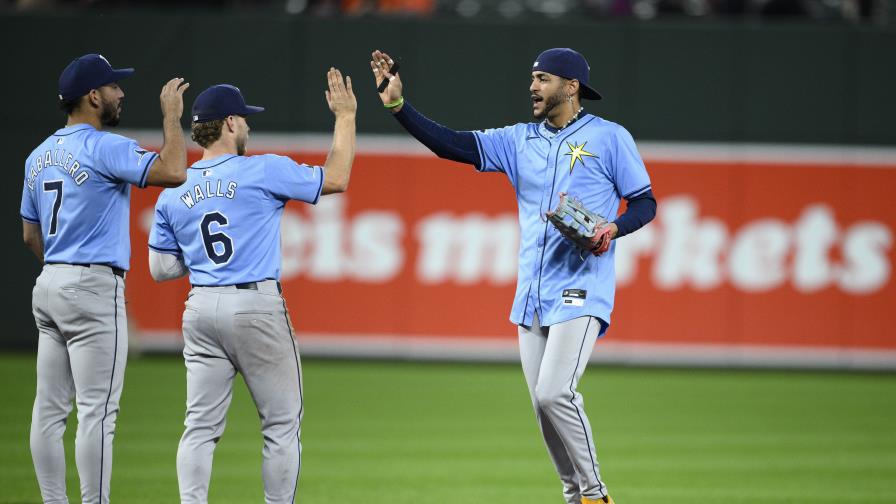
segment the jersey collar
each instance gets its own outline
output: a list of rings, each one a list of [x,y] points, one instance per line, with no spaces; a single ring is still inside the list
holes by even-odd
[[[238,157],[236,154],[223,154],[219,156],[211,159],[198,161],[189,167],[191,168],[196,169],[208,168],[219,165],[233,158]]]
[[[55,136],[64,136],[69,135],[76,132],[86,130],[96,130],[92,125],[84,123],[80,123],[73,125],[64,127],[56,131]]]
[[[558,140],[573,132],[577,131],[585,124],[591,121],[594,116],[586,112],[578,116],[576,120],[567,125],[566,127],[558,131],[552,131],[553,128],[547,127],[545,121],[538,123],[537,129],[540,135],[551,141]]]

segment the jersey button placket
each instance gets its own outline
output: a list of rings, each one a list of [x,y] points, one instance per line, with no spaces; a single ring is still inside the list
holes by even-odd
[[[542,171],[543,186],[540,207],[540,216],[547,229],[546,213],[551,210],[552,190],[554,183],[554,178],[555,174],[551,162],[551,155],[553,148],[553,143],[551,143],[551,147],[547,150],[544,163],[544,167]],[[537,241],[539,248],[544,248],[547,231],[539,234]]]
[[[548,233],[550,233],[550,226],[546,218],[546,212],[552,210],[551,204],[553,198],[556,173],[556,159],[552,162],[552,154],[556,151],[554,140],[551,140],[549,149],[546,154],[543,175],[543,186],[540,210],[540,216],[544,224],[544,231],[538,235],[537,240],[538,248],[537,250],[538,260],[535,265],[534,277],[537,283],[533,293],[535,297],[535,306],[542,318],[545,316],[541,312],[542,308],[542,294],[541,289],[543,281],[543,268],[546,243]]]

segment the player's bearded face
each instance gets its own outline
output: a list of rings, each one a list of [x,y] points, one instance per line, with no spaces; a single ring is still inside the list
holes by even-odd
[[[248,140],[248,136],[249,128],[247,123],[244,118],[240,118],[240,119],[237,123],[237,134],[235,140],[237,152],[238,156],[243,156],[246,152],[246,148]]]
[[[552,113],[558,106],[567,101],[567,96],[564,90],[564,80],[548,74],[540,72],[533,72],[533,80],[530,89],[533,108],[533,115],[536,120],[541,120],[551,117]]]
[[[101,100],[100,104],[101,112],[100,120],[102,125],[112,127],[116,126],[119,124],[123,98],[123,94],[120,90],[117,85],[111,86],[100,87],[100,96]]]
[[[553,110],[560,105],[567,101],[567,96],[562,89],[558,89],[555,93],[544,98],[543,105],[540,109],[535,109],[534,112],[535,119],[540,120],[550,117]]]
[[[120,120],[120,104],[118,103],[104,100],[102,104],[102,108],[100,120],[102,125],[106,126],[113,127],[118,125]]]

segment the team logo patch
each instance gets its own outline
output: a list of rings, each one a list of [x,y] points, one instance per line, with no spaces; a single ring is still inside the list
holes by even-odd
[[[138,157],[137,162],[138,166],[142,160],[142,159],[148,152],[147,150],[137,147],[134,151],[137,155]]]
[[[584,303],[587,296],[587,291],[580,289],[564,289],[562,293],[562,304],[565,306],[575,306],[579,307],[584,306]]]
[[[580,160],[584,166],[584,157],[599,157],[586,151],[585,148],[587,141],[580,145],[579,145],[574,142],[566,142],[570,151],[564,154],[566,156],[570,156],[570,173],[571,175],[576,162]]]

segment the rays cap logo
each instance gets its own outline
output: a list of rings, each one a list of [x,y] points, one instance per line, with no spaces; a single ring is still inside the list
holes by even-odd
[[[552,74],[568,79],[575,79],[579,81],[581,98],[585,99],[598,100],[602,99],[601,94],[589,85],[590,67],[584,57],[575,50],[568,48],[553,48],[543,52],[537,57],[532,69]]]
[[[197,96],[192,106],[191,114],[193,123],[201,123],[225,118],[232,115],[246,116],[265,111],[263,107],[247,105],[238,87],[228,84],[219,84],[209,87]]]
[[[135,70],[132,68],[114,69],[106,58],[99,54],[87,54],[76,59],[69,63],[59,77],[59,100],[72,101],[85,95],[90,91],[112,83],[120,81],[133,74]]]

